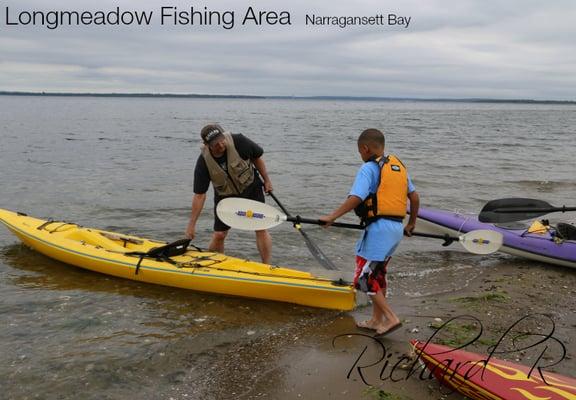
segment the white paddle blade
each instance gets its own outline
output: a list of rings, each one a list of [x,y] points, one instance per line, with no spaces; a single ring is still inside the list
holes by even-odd
[[[466,250],[472,253],[479,254],[490,254],[499,250],[503,243],[503,236],[501,233],[490,230],[474,230],[459,237],[459,241]]]
[[[220,201],[217,206],[216,211],[219,218],[226,224],[233,228],[250,231],[265,230],[276,226],[287,220],[285,216],[273,207],[260,202],[241,198],[227,198]]]

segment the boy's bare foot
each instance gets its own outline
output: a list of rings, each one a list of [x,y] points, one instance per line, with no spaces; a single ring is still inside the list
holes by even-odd
[[[393,332],[401,327],[402,327],[402,323],[399,321],[395,323],[388,323],[380,325],[378,327],[376,330],[376,334],[373,336],[383,336]]]
[[[377,322],[376,322],[372,319],[363,321],[359,322],[356,322],[356,326],[361,329],[377,330],[378,326],[379,326]]]

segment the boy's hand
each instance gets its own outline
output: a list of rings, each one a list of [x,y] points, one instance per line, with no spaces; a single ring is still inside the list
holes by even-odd
[[[323,224],[322,227],[327,228],[335,221],[335,217],[334,219],[331,214],[326,216],[320,217],[319,220],[324,222],[324,226]]]
[[[415,228],[415,224],[408,223],[404,228],[404,234],[409,237],[412,236],[412,232],[413,232]]]

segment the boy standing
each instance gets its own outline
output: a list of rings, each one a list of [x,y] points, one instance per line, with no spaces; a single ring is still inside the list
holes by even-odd
[[[408,236],[414,231],[419,205],[419,198],[405,167],[395,155],[384,155],[385,141],[383,133],[376,129],[367,129],[361,133],[357,141],[358,151],[364,163],[358,172],[348,198],[331,214],[321,218],[328,226],[338,218],[354,209],[365,226],[362,238],[356,244],[356,267],[354,277],[355,287],[371,296],[373,303],[373,314],[370,320],[356,323],[358,327],[375,330],[377,335],[385,335],[397,329],[402,325],[397,315],[392,311],[386,299],[386,269],[391,257],[401,240],[405,231]],[[406,213],[408,200],[410,200],[410,220],[404,229],[402,221]]]

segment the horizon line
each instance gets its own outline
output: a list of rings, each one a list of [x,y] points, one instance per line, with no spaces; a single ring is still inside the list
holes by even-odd
[[[63,92],[35,91],[0,91],[0,96],[45,96],[68,97],[118,97],[163,98],[209,98],[232,99],[285,99],[308,100],[348,100],[371,101],[404,101],[427,102],[459,102],[482,103],[515,103],[538,104],[576,104],[576,100],[547,100],[525,99],[518,98],[514,99],[484,98],[474,97],[466,98],[441,98],[398,97],[376,96],[354,96],[332,95],[328,96],[322,95],[309,96],[263,95],[238,95],[228,94],[224,95],[212,94],[178,93],[149,93],[127,92],[109,92],[105,93],[91,92]]]

